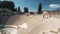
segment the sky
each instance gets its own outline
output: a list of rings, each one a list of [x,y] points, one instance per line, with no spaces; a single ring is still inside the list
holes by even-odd
[[[60,0],[10,0],[13,1],[15,3],[15,7],[21,6],[20,7],[20,8],[23,12],[24,11],[24,7],[28,7],[29,11],[36,11],[34,12],[38,11],[38,6],[40,2],[42,5],[42,10],[52,10],[56,9],[60,7]]]

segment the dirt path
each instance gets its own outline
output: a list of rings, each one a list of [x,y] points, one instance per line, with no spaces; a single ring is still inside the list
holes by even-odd
[[[20,28],[15,29],[18,31],[18,34],[42,34],[44,32],[48,34],[53,34],[50,32],[52,29],[54,31],[56,30],[57,31],[58,28],[60,28],[60,19],[58,19],[53,17],[46,18],[46,17],[44,18],[42,17],[42,15],[29,15],[29,16],[26,16],[26,15],[15,15],[15,16],[13,16],[7,21],[7,24],[9,24],[9,25],[15,25]],[[22,29],[21,27],[23,27]],[[24,28],[25,26],[26,28]],[[20,25],[18,26],[18,25]],[[20,27],[19,27],[20,26]],[[20,29],[20,30],[19,29]]]

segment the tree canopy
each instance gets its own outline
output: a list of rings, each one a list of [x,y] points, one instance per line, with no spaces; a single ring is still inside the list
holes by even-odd
[[[42,6],[40,2],[38,8],[38,13],[42,13]]]
[[[28,13],[28,8],[26,7],[24,7],[24,13]]]
[[[15,6],[14,3],[15,2],[9,1],[0,1],[0,8],[6,8],[12,10],[13,10]]]

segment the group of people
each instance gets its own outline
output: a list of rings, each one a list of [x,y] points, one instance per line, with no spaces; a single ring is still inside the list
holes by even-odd
[[[53,15],[49,14],[51,15],[43,15],[43,18],[49,18]]]

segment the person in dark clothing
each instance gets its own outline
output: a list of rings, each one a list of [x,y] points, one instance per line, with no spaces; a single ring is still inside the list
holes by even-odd
[[[51,18],[51,15],[50,16]]]
[[[43,17],[44,19],[44,14]]]

